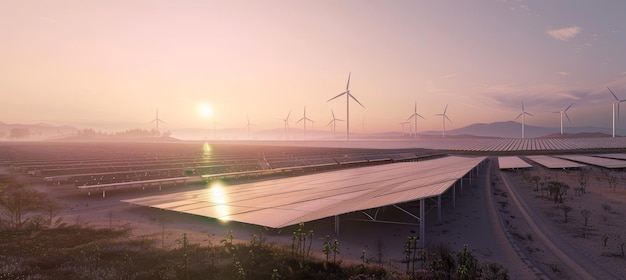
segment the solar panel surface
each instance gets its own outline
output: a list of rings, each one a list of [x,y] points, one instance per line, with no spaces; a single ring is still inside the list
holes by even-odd
[[[446,191],[459,179],[483,161],[486,157],[468,157],[453,156],[427,161],[398,163],[343,170],[229,186],[220,185],[217,180],[205,189],[185,192],[174,195],[163,195],[124,200],[128,203],[216,218],[277,228],[362,210],[397,204],[440,195]]]

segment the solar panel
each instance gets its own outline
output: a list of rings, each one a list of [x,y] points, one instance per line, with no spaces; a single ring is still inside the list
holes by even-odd
[[[555,169],[558,168],[579,168],[587,165],[567,160],[558,158],[544,155],[540,155],[538,156],[527,156],[527,158],[547,168]]]
[[[520,158],[516,156],[504,156],[498,157],[498,159],[499,169],[513,169],[528,168],[532,168],[532,165],[529,164]]]
[[[191,214],[260,225],[274,228],[278,228],[351,212],[407,202],[440,195],[449,189],[452,185],[485,159],[485,157],[466,157],[453,156],[417,162],[406,162],[350,169],[229,186],[213,185],[206,189],[190,191],[171,195],[160,195],[134,199],[123,200],[128,203],[182,212]]]

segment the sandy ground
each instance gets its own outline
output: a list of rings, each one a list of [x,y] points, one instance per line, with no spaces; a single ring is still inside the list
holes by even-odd
[[[626,274],[626,258],[621,258],[619,244],[625,238],[626,191],[622,185],[614,192],[608,188],[608,183],[591,176],[587,193],[576,197],[571,189],[564,203],[572,207],[568,223],[563,223],[563,212],[554,204],[533,191],[534,185],[523,181],[520,172],[499,172],[494,157],[472,180],[464,179],[463,189],[457,184],[455,204],[450,191],[442,196],[442,222],[438,223],[436,207],[429,211],[426,218],[426,241],[429,245],[444,244],[456,252],[466,243],[481,262],[492,261],[502,263],[514,279],[589,279],[617,279]],[[196,186],[165,187],[162,191],[154,187],[148,189],[112,190],[103,198],[101,193],[87,193],[75,189],[71,186],[43,185],[32,183],[33,187],[43,190],[60,200],[67,208],[62,214],[66,223],[105,227],[119,227],[130,226],[133,230],[132,238],[155,238],[159,247],[163,236],[163,247],[177,247],[177,241],[185,232],[192,243],[207,244],[218,244],[228,231],[232,230],[235,240],[248,243],[252,234],[264,236],[267,242],[288,246],[292,244],[291,233],[296,230],[296,226],[276,230],[240,223],[225,223],[208,218],[124,204],[119,200],[166,193],[173,193],[200,188]],[[314,230],[314,240],[310,250],[321,256],[322,244],[326,235],[339,240],[341,252],[340,257],[345,262],[359,262],[363,249],[371,263],[380,263],[403,272],[404,246],[408,236],[417,236],[418,226],[374,223],[354,220],[365,218],[358,213],[340,216],[340,228],[338,236],[334,231],[334,219],[328,218],[304,224],[305,231]],[[527,172],[556,177],[574,187],[578,185],[575,176],[558,171],[551,171],[537,166]],[[583,208],[592,212],[587,228],[580,213]],[[610,236],[606,248],[601,238],[605,232]],[[605,214],[601,204],[611,205],[611,211]],[[399,214],[388,207],[383,210],[394,216]],[[419,208],[409,204],[407,208],[413,211]],[[587,237],[582,238],[583,227]]]

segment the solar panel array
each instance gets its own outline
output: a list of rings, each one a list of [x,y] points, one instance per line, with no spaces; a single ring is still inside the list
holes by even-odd
[[[532,165],[531,165],[520,158],[516,156],[504,156],[498,157],[498,159],[499,169],[515,169],[528,168],[532,168]]]
[[[584,164],[550,156],[538,155],[540,156],[527,156],[527,158],[547,168],[553,169],[572,168],[579,168],[587,165]]]
[[[434,149],[456,151],[493,152],[539,151],[569,151],[595,149],[622,149],[626,148],[626,137],[611,138],[606,137],[604,138],[535,138],[515,139],[507,138],[497,139],[493,138],[465,139],[452,138],[440,139],[421,139],[414,142],[415,146],[428,149]]]
[[[350,169],[230,186],[220,186],[218,182],[206,189],[184,192],[173,195],[162,195],[126,200],[128,203],[181,212],[224,220],[230,220],[276,228],[281,228],[287,226],[356,211],[397,204],[440,195],[450,188],[454,183],[483,161],[486,157],[462,157],[453,156],[419,162],[407,162]]]
[[[20,143],[0,146],[0,155],[4,155],[2,161],[15,171],[42,177],[45,181],[59,183],[69,183],[79,188],[103,188],[129,186],[153,182],[163,183],[179,181],[188,177],[198,181],[203,176],[211,176],[217,174],[233,174],[237,175],[258,174],[265,170],[281,170],[297,167],[303,170],[309,167],[331,166],[337,168],[360,163],[367,164],[374,164],[378,162],[387,162],[418,160],[425,157],[442,155],[421,149],[394,149],[388,150],[329,148],[259,147],[252,146],[204,145],[200,143]]]
[[[591,165],[598,166],[611,169],[622,168],[626,168],[626,161],[622,160],[613,159],[582,155],[562,155],[558,158],[561,158],[573,161],[585,163]]]

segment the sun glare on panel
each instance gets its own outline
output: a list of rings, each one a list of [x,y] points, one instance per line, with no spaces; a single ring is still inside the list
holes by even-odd
[[[219,182],[215,182],[210,186],[211,198],[211,202],[216,204],[217,219],[223,221],[229,221],[228,216],[230,216],[230,210],[227,204],[227,196],[224,189],[223,185]]]
[[[212,148],[211,147],[208,143],[205,142],[203,145],[203,157],[206,158],[210,157],[211,155]]]

